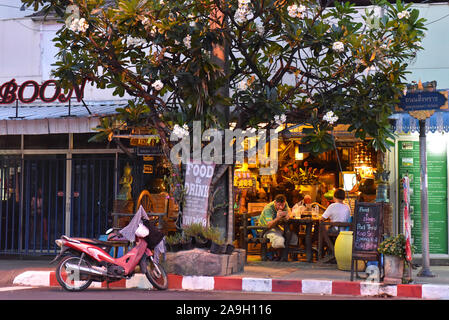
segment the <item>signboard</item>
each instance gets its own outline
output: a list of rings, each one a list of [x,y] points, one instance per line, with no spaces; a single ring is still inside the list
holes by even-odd
[[[408,93],[400,98],[400,101],[398,106],[399,110],[397,111],[403,111],[407,112],[412,111],[423,110],[448,109],[447,100],[447,91],[442,92],[436,91],[420,91]]]
[[[381,238],[383,231],[383,203],[374,203],[356,202],[354,213],[354,229],[353,252],[362,253],[377,253],[378,246],[382,239]]]
[[[429,231],[429,253],[434,254],[448,254],[448,229],[447,206],[447,146],[445,142],[438,139],[435,140],[431,139],[427,141],[427,151],[428,195]],[[412,244],[417,248],[416,253],[421,253],[422,249],[421,203],[420,178],[419,141],[398,141],[398,167],[399,181],[407,174],[410,181],[410,207],[411,229]],[[401,203],[403,194],[399,191],[399,203]],[[400,190],[403,188],[399,185]]]
[[[185,198],[183,209],[182,227],[187,226],[193,223],[200,223],[204,226],[208,226],[208,221],[207,216],[208,208],[209,190],[215,167],[215,164],[193,163],[186,163],[185,184],[186,193]]]
[[[136,152],[138,156],[153,156],[162,155],[163,153],[161,146],[149,146],[147,147],[137,147],[137,148]]]

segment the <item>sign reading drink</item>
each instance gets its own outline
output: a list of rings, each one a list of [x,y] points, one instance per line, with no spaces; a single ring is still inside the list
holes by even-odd
[[[208,225],[207,216],[208,204],[210,183],[214,172],[215,164],[195,163],[189,162],[186,164],[185,183],[186,194],[183,212],[183,217],[182,221],[183,227],[195,223],[200,223],[204,226]]]

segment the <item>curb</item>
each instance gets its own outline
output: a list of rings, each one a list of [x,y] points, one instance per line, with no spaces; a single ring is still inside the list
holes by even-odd
[[[222,276],[187,276],[168,274],[168,289],[177,290],[235,291],[248,292],[264,292],[333,295],[374,296],[382,295],[403,298],[434,299],[449,300],[449,285],[420,284],[394,285],[387,285],[379,283],[321,280],[294,280],[228,277]],[[13,284],[27,286],[45,286],[50,287],[59,286],[54,271],[27,271],[15,277]],[[108,284],[110,288],[127,288],[152,289],[151,285],[144,274],[136,274],[130,279],[125,279]],[[106,282],[93,282],[90,287],[97,288],[107,288]]]

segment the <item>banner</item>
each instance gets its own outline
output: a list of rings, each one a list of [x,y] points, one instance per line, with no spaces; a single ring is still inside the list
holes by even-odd
[[[215,167],[215,164],[193,163],[186,163],[185,183],[186,195],[183,209],[182,228],[193,223],[201,223],[204,227],[208,226],[207,212],[208,208],[209,194],[210,185],[213,175]]]
[[[406,258],[407,262],[412,260],[411,249],[411,222],[409,210],[410,206],[410,181],[408,175],[406,175],[402,178],[403,190],[403,199],[404,203],[403,208],[404,230],[405,237],[406,241]]]

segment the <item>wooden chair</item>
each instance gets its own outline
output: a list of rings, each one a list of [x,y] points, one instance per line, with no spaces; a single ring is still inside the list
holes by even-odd
[[[265,227],[255,225],[251,225],[251,219],[255,220],[256,217],[260,215],[261,212],[253,212],[251,213],[243,213],[241,216],[242,226],[240,226],[240,242],[242,246],[246,252],[246,259],[249,253],[249,244],[258,245],[260,244],[260,250],[256,251],[260,254],[262,261],[267,261],[267,256],[269,239],[264,237],[265,234],[269,229]]]
[[[328,250],[328,257],[325,259],[328,261],[332,260],[335,256],[335,252],[334,247],[335,241],[339,234],[340,230],[336,231],[333,227],[344,227],[348,228],[348,232],[353,230],[353,222],[336,222],[324,221],[320,223],[319,228],[318,251],[318,260],[324,263],[322,255],[325,243]]]

